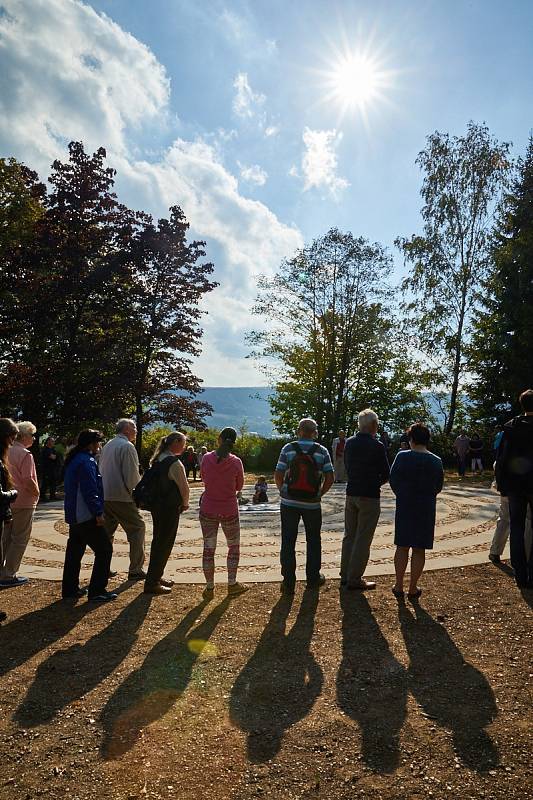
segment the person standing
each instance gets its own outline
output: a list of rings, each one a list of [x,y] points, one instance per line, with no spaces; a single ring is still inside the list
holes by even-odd
[[[41,454],[41,467],[42,471],[41,492],[41,502],[54,501],[57,499],[56,492],[58,476],[59,462],[59,457],[55,447],[55,439],[49,436],[45,441]],[[47,498],[47,492],[49,492],[49,498]]]
[[[494,564],[500,564],[502,555],[510,533],[509,501],[507,497],[501,495],[499,512],[493,537],[489,553],[489,560]],[[533,543],[532,518],[532,509],[528,506],[526,517],[524,541],[525,541],[526,558],[530,556]]]
[[[296,579],[296,558],[295,549],[300,519],[303,520],[306,539],[306,575],[308,588],[315,588],[325,583],[325,577],[320,573],[321,561],[321,529],[322,521],[321,500],[331,487],[334,481],[334,472],[329,453],[327,449],[315,441],[318,434],[317,424],[313,419],[305,418],[298,423],[297,440],[286,445],[281,450],[275,472],[275,481],[280,493],[281,535],[281,549],[280,553],[281,571],[283,577],[282,591],[287,594],[294,594]]]
[[[332,445],[332,456],[334,468],[334,478],[336,483],[346,483],[346,470],[344,462],[344,453],[346,441],[346,436],[344,431],[340,430],[337,438],[334,439]]]
[[[10,418],[0,418],[0,551],[3,540],[3,528],[5,523],[11,521],[11,512],[10,507],[17,497],[17,490],[13,488],[13,485],[9,469],[8,454],[9,448],[13,444],[18,433],[17,425]],[[0,622],[5,620],[7,616],[6,612],[0,610]],[[0,560],[3,564],[4,559],[3,550],[0,556]]]
[[[198,462],[198,458],[196,454],[192,445],[190,445],[183,453],[182,459],[185,469],[187,479],[192,470],[193,476],[193,481],[197,481]]]
[[[519,400],[524,413],[516,417],[505,425],[504,432],[499,448],[495,466],[496,483],[499,493],[508,497],[510,521],[510,547],[511,561],[517,585],[522,588],[533,588],[533,551],[526,557],[525,534],[527,508],[533,513],[533,389],[529,389],[521,393]]]
[[[163,575],[175,541],[181,513],[189,509],[189,486],[180,457],[186,445],[186,435],[180,432],[173,432],[161,440],[151,460],[151,467],[158,466],[157,489],[151,511],[153,522],[153,535],[148,568],[144,588],[144,593],[161,595],[170,593],[173,581],[164,579]]]
[[[460,477],[464,477],[466,469],[468,454],[470,450],[470,440],[463,430],[456,439],[454,445],[458,460],[458,473]]]
[[[384,445],[376,438],[379,422],[377,414],[372,409],[364,409],[358,416],[358,432],[347,440],[345,452],[345,460],[348,478],[345,507],[345,530],[342,546],[340,576],[341,574],[341,587],[351,590],[375,589],[375,582],[366,580],[363,576],[369,559],[371,545],[380,514],[380,487],[388,481],[390,469]]]
[[[228,548],[227,559],[228,585],[228,596],[236,596],[247,591],[247,587],[237,582],[237,573],[240,555],[240,523],[237,496],[244,484],[244,471],[242,461],[231,452],[237,437],[237,432],[232,427],[225,427],[218,436],[218,446],[216,450],[206,454],[202,460],[201,475],[205,488],[200,500],[199,519],[203,537],[203,568],[206,584],[203,594],[205,600],[213,599],[214,591],[214,582],[215,566],[214,559],[219,525],[221,526],[226,538]]]
[[[198,463],[198,468],[201,473],[201,466],[202,460],[205,454],[207,454],[207,447],[203,446],[202,446],[198,454],[197,453]]]
[[[104,526],[104,498],[102,480],[95,458],[100,450],[100,443],[104,437],[99,431],[88,429],[79,433],[77,444],[67,455],[65,462],[64,491],[65,519],[69,526],[69,533],[65,556],[62,584],[62,595],[64,599],[75,599],[85,595],[88,591],[79,587],[81,562],[87,546],[93,550],[95,557],[88,592],[88,601],[92,603],[104,603],[118,598],[116,593],[106,591],[113,548]]]
[[[479,468],[480,475],[483,471],[482,455],[484,446],[479,434],[475,433],[470,440],[470,450],[472,473],[475,474]]]
[[[409,430],[410,450],[398,453],[392,466],[390,476],[390,484],[396,497],[395,534],[394,542],[396,546],[394,561],[396,578],[392,591],[399,600],[404,597],[404,578],[411,550],[410,582],[408,592],[408,598],[415,601],[423,592],[417,585],[425,563],[425,550],[433,548],[436,511],[436,497],[443,490],[444,472],[441,459],[429,451],[430,430],[423,423],[414,423]]]
[[[126,533],[130,550],[130,560],[128,576],[129,580],[138,580],[147,578],[143,568],[145,557],[145,523],[132,497],[133,490],[140,480],[139,461],[137,452],[133,443],[136,438],[137,430],[135,422],[130,419],[120,419],[116,425],[116,436],[103,447],[99,460],[99,467],[103,480],[105,503],[105,527],[112,540],[119,523]]]
[[[36,428],[31,422],[24,421],[17,424],[18,431],[15,442],[9,449],[8,460],[13,483],[18,492],[17,498],[11,505],[12,519],[4,524],[4,528],[2,536],[2,547],[3,559],[0,569],[0,586],[10,586],[19,585],[27,582],[28,578],[17,575],[31,534],[34,513],[39,497],[39,489],[35,464],[32,453],[27,449],[31,447],[35,438]]]

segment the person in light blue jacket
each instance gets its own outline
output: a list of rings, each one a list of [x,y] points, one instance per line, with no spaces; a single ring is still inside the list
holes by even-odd
[[[100,449],[102,435],[99,431],[89,429],[81,432],[78,437],[77,444],[68,454],[65,463],[64,489],[65,497],[64,504],[66,521],[69,525],[69,535],[66,550],[62,586],[62,598],[78,598],[88,593],[88,602],[101,603],[116,599],[117,594],[106,591],[113,549],[111,541],[105,530],[103,513],[104,507],[103,484],[95,458]],[[81,561],[88,545],[96,555],[88,590],[79,588]]]

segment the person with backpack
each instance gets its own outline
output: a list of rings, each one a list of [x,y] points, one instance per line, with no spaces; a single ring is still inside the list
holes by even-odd
[[[213,599],[215,565],[214,560],[219,524],[225,534],[228,547],[227,560],[228,582],[228,596],[233,597],[245,592],[249,588],[237,582],[237,572],[240,555],[240,523],[237,496],[244,484],[244,468],[241,460],[231,452],[237,437],[237,432],[232,427],[225,427],[219,435],[217,449],[203,456],[201,467],[201,475],[205,488],[200,500],[199,519],[203,537],[203,568],[206,584],[203,594],[205,600]]]
[[[321,561],[321,526],[322,522],[321,499],[330,489],[334,481],[334,470],[328,450],[315,441],[318,434],[317,424],[313,419],[305,418],[300,421],[297,433],[297,440],[285,445],[281,450],[275,472],[275,481],[280,493],[281,533],[281,546],[280,557],[283,580],[281,588],[285,594],[294,595],[296,579],[296,558],[295,549],[300,519],[303,520],[306,538],[306,575],[308,588],[317,588],[325,582],[325,577],[320,573]]]
[[[342,547],[340,575],[341,579],[341,587],[350,590],[361,590],[374,589],[376,585],[374,581],[368,581],[363,577],[369,558],[371,545],[380,514],[380,489],[389,479],[390,469],[384,445],[377,438],[379,421],[376,413],[370,409],[365,409],[358,414],[358,432],[347,440],[345,451],[345,461],[348,477],[346,492],[345,521],[345,530]]]
[[[163,595],[170,593],[173,582],[164,578],[163,574],[175,542],[181,513],[189,509],[189,486],[180,457],[186,447],[186,435],[180,432],[173,432],[160,441],[152,457],[149,470],[144,474],[141,484],[151,488],[145,492],[145,504],[149,506],[153,521],[153,535],[148,568],[143,591],[148,594]],[[137,486],[133,495],[136,500],[139,493]],[[151,498],[146,502],[148,493]]]
[[[65,460],[64,499],[65,519],[69,526],[69,533],[66,549],[62,583],[62,595],[64,599],[75,599],[88,594],[88,601],[92,603],[103,603],[117,599],[117,593],[106,591],[109,575],[113,546],[104,526],[104,496],[102,480],[95,457],[99,452],[103,435],[97,430],[88,429],[80,432],[76,445],[67,455]],[[95,557],[88,589],[80,588],[79,581],[82,558],[88,545],[93,550]]]

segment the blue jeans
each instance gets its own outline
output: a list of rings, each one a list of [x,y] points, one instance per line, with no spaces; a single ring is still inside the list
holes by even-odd
[[[296,558],[295,549],[300,519],[303,520],[305,530],[307,550],[306,555],[306,577],[309,585],[318,585],[321,563],[321,529],[322,515],[321,508],[315,509],[305,509],[287,506],[282,503],[280,508],[281,516],[281,549],[280,553],[281,569],[285,585],[289,587],[294,587],[296,580]]]
[[[525,533],[527,509],[529,503],[533,516],[533,495],[517,495],[509,494],[508,498],[509,502],[510,528],[510,550],[511,562],[515,575],[516,582],[521,585],[529,584],[533,584],[533,546],[529,558],[529,563],[526,557],[525,540]]]

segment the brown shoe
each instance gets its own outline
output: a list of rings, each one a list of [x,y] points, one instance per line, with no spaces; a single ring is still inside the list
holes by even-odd
[[[368,581],[363,578],[360,582],[356,584],[352,584],[348,583],[346,588],[349,590],[360,590],[358,591],[372,590],[376,588],[376,582],[372,581]]]
[[[175,585],[173,580],[161,578],[158,583],[162,586],[171,588],[171,587]]]
[[[248,591],[249,587],[246,586],[237,582],[233,584],[228,584],[228,596],[233,597],[240,595]]]
[[[171,588],[159,584],[152,586],[145,586],[144,593],[148,594],[157,595],[167,595],[171,593]]]

